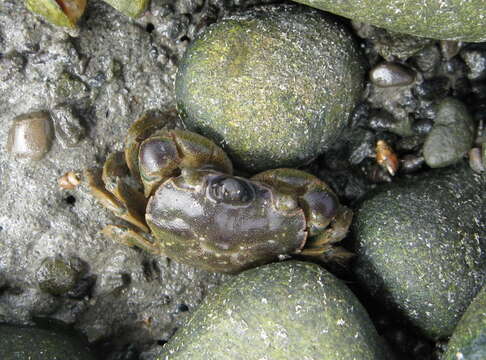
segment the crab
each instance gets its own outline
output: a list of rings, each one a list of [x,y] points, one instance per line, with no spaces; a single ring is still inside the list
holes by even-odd
[[[124,244],[137,247],[155,254],[164,255],[176,261],[214,272],[234,273],[266,263],[296,255],[314,257],[326,260],[344,260],[350,255],[344,248],[333,245],[345,237],[352,218],[352,212],[340,203],[334,192],[323,182],[316,177],[300,170],[283,168],[265,171],[248,179],[233,175],[233,166],[225,152],[209,139],[190,131],[164,128],[165,122],[163,117],[145,116],[133,123],[128,133],[124,152],[111,153],[104,164],[102,172],[91,169],[86,172],[89,188],[94,197],[117,216],[125,220],[127,225],[107,225],[102,232],[109,237]]]

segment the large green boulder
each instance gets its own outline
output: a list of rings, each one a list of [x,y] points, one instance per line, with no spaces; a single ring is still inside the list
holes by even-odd
[[[377,301],[402,314],[414,325],[431,338],[444,338],[450,336],[460,318],[482,285],[486,276],[486,214],[485,210],[486,180],[461,164],[460,166],[423,173],[419,179],[405,180],[389,186],[372,195],[361,204],[356,214],[353,229],[356,245],[356,262],[354,270],[362,285]]]
[[[196,311],[186,325],[180,329],[165,346],[165,354],[159,359],[182,360],[258,360],[262,359],[273,360],[315,359],[324,360],[376,360],[385,359],[384,347],[365,310],[350,290],[340,281],[318,265],[295,261],[288,261],[264,266],[246,271],[221,286],[210,294]]]
[[[443,360],[456,360],[460,359],[467,360],[482,360],[486,359],[486,287],[485,285],[473,301],[459,322],[449,342],[447,350],[443,357]]]
[[[95,358],[83,342],[79,339],[70,335],[56,331],[42,329],[30,327],[22,327],[0,324],[0,359],[5,360],[95,360]]]
[[[482,0],[360,0],[345,1],[327,0],[294,0],[294,1],[349,18],[355,20],[367,23],[396,32],[437,39],[476,42],[486,41],[486,1]]]
[[[364,73],[362,56],[351,34],[340,22],[326,14],[306,7],[281,5],[255,8],[212,25],[190,45],[180,64],[175,84],[178,108],[187,127],[210,138],[221,145],[239,166],[254,172],[270,168],[301,165],[312,160],[338,139],[348,122],[349,115],[362,92]]]

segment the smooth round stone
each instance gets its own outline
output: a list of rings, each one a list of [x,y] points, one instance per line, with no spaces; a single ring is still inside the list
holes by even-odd
[[[378,0],[371,1],[367,0],[340,1],[332,0],[293,0],[304,4],[345,17],[387,29],[395,32],[436,39],[475,42],[486,41],[486,2],[482,0]]]
[[[185,123],[189,129],[207,136],[223,147],[238,166],[254,172],[270,168],[300,166],[310,161],[323,152],[339,138],[362,91],[364,70],[362,56],[350,32],[338,21],[321,12],[300,6],[286,6],[280,5],[255,8],[212,25],[190,45],[180,64],[175,86],[178,108]]]
[[[464,104],[458,100],[451,98],[447,98],[439,104],[437,116],[433,127],[426,139],[423,150],[425,161],[427,165],[433,168],[444,167],[459,162],[472,147],[474,142],[475,130],[474,122],[468,110]]]
[[[78,339],[60,332],[30,327],[20,327],[0,324],[0,352],[2,360],[96,360],[84,343]]]
[[[441,360],[479,360],[486,359],[486,287],[485,285],[472,302],[458,324],[448,344],[448,349]]]
[[[371,70],[370,74],[370,78],[371,82],[377,86],[382,87],[389,87],[404,86],[411,85],[415,79],[415,75],[413,71],[402,66],[398,64],[392,63],[382,63]]]
[[[34,112],[19,116],[14,119],[8,134],[7,150],[18,157],[39,160],[48,152],[52,144],[54,134],[53,129],[52,122],[49,116],[46,112]]]
[[[423,173],[420,177],[391,184],[371,195],[361,204],[356,214],[353,229],[355,240],[356,264],[354,270],[362,286],[378,303],[401,314],[425,334],[434,339],[450,336],[460,318],[486,278],[486,260],[484,256],[486,249],[486,178],[475,174],[465,163],[458,166]]]
[[[371,360],[390,359],[384,354],[384,346],[362,305],[358,301],[352,292],[340,281],[324,269],[314,264],[294,261],[271,264],[247,271],[231,279],[207,296],[203,303],[196,311],[186,325],[182,327],[164,347],[165,353],[160,359],[215,360],[239,359],[244,360],[278,359],[283,360],[305,359],[334,360]]]

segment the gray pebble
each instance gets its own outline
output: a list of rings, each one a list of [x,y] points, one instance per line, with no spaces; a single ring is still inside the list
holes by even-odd
[[[35,112],[19,116],[14,119],[10,129],[8,137],[7,150],[18,157],[27,158],[38,160],[42,158],[49,150],[52,144],[53,136],[53,128],[51,120],[49,116],[46,112]]]
[[[395,63],[383,63],[373,68],[370,73],[370,79],[376,86],[385,87],[405,86],[409,85],[413,83],[415,79],[415,75],[413,71],[405,67]]]
[[[465,105],[458,100],[452,98],[448,98],[440,103],[437,117],[434,125],[425,142],[423,150],[425,160],[428,166],[434,168],[447,166],[455,163],[461,160],[465,154],[469,151],[473,144],[474,140],[474,125],[473,120]]]
[[[409,117],[404,117],[400,119],[395,119],[392,114],[384,110],[380,110],[382,111],[377,111],[371,114],[369,121],[369,125],[373,130],[382,131],[388,131],[396,134],[402,136],[408,136],[413,134],[412,125],[412,119]]]
[[[467,76],[470,80],[482,80],[486,79],[486,50],[475,49],[474,48],[470,49],[463,49],[460,54],[462,58],[468,67],[469,69]]]
[[[55,258],[45,258],[36,273],[36,278],[41,290],[52,295],[57,296],[63,295],[74,288],[79,278],[79,274],[77,270],[61,259]]]
[[[85,135],[85,130],[80,122],[79,118],[75,115],[70,107],[66,105],[60,105],[52,111],[52,116],[54,121],[56,132],[56,136],[59,141],[64,148],[75,147]]]

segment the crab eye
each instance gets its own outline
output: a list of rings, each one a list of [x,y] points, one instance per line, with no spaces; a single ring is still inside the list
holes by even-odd
[[[255,192],[253,186],[249,183],[240,179],[231,177],[219,176],[218,177],[211,179],[208,185],[208,194],[210,198],[216,201],[236,205],[241,205],[249,203],[255,199]]]

